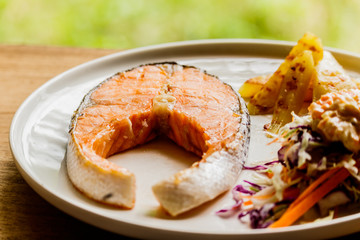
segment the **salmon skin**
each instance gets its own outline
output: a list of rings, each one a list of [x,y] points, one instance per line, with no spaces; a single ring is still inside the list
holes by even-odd
[[[192,152],[201,158],[198,162],[153,186],[153,193],[163,208],[173,216],[183,213],[213,199],[233,186],[238,178],[247,155],[250,136],[250,119],[245,103],[230,86],[222,82],[218,78],[192,66],[179,65],[175,61],[143,65],[114,75],[101,83],[86,94],[71,120],[67,153],[67,169],[70,180],[77,189],[90,198],[102,203],[130,209],[135,205],[135,177],[132,172],[106,159],[112,155],[145,143],[161,134],[166,136],[186,150]]]

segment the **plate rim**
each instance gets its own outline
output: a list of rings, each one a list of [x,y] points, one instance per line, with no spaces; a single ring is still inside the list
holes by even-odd
[[[121,234],[127,233],[120,233],[99,224],[95,224],[94,221],[85,218],[84,216],[91,215],[112,221],[114,220],[100,214],[92,212],[82,206],[74,206],[69,200],[60,197],[45,186],[38,182],[31,173],[27,172],[24,166],[24,161],[16,150],[17,148],[15,141],[17,129],[16,128],[19,123],[20,118],[30,101],[40,92],[61,79],[70,73],[78,71],[82,68],[119,58],[125,58],[132,55],[143,54],[150,51],[166,50],[167,49],[192,47],[200,45],[204,46],[209,45],[230,45],[228,44],[241,45],[274,46],[290,49],[297,42],[261,39],[207,39],[205,40],[197,40],[174,42],[159,44],[121,51],[88,61],[73,67],[59,74],[48,80],[29,95],[18,108],[13,117],[10,125],[9,138],[10,147],[17,169],[30,187],[49,203],[59,209],[76,218],[95,226],[103,229]],[[116,221],[126,225],[140,227],[152,231],[156,230],[166,233],[165,235],[177,236],[177,234],[198,235],[210,235],[226,237],[238,236],[253,236],[283,234],[290,232],[294,232],[307,230],[309,224],[293,226],[276,229],[243,229],[241,234],[232,232],[226,233],[191,231],[181,231],[174,229],[165,229],[155,226],[138,224],[133,222],[129,222],[117,220]],[[311,223],[312,227],[310,229],[315,228],[322,228],[353,221],[360,220],[360,213],[356,213],[338,219],[334,219],[325,223]],[[329,47],[324,48],[338,55],[342,55],[354,57],[360,60],[360,54],[353,53],[348,51]],[[72,213],[73,207],[82,212],[83,217],[79,217],[76,213]]]

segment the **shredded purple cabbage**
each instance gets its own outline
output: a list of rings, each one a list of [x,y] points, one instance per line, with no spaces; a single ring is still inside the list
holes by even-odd
[[[253,187],[255,187],[259,192],[262,188],[263,190],[263,187],[259,185],[249,181],[245,180],[243,181],[249,184]]]
[[[243,169],[248,170],[253,170],[257,171],[262,170],[266,170],[269,168],[267,167],[276,163],[277,163],[281,162],[279,160],[275,160],[270,162],[265,163],[262,165],[250,166],[252,167],[248,166],[244,166]]]
[[[288,134],[286,143],[278,150],[278,160],[272,161],[264,164],[253,166],[244,166],[244,170],[265,171],[269,169],[271,165],[279,163],[291,170],[293,174],[301,174],[307,178],[312,179],[316,178],[319,174],[314,171],[315,176],[307,176],[307,168],[298,169],[297,167],[299,159],[299,153],[302,143],[306,153],[310,154],[310,159],[307,159],[308,162],[315,163],[319,166],[322,166],[325,158],[327,166],[332,166],[336,163],[341,162],[345,154],[354,154],[345,148],[343,144],[339,142],[326,142],[320,134],[312,130],[310,126],[306,125],[300,125],[292,128]],[[252,196],[261,190],[265,187],[250,181],[245,180],[243,181],[251,186],[244,187],[240,184],[235,186],[232,190],[233,197],[235,204],[228,209],[222,209],[215,213],[222,217],[228,217],[238,213],[237,218],[241,221],[248,220],[251,228],[266,228],[274,222],[276,217],[281,215],[281,211],[285,211],[286,209],[296,196],[290,196],[280,202],[274,203],[266,203],[261,207],[248,209],[245,207],[242,209],[243,200],[240,193]],[[360,182],[350,184],[351,186],[358,185],[360,189]],[[305,143],[301,141],[306,140]],[[360,193],[358,198],[360,199]]]
[[[268,168],[262,165],[256,165],[258,166],[247,167],[249,166],[244,166],[243,169],[248,170],[264,170],[268,169]]]
[[[240,220],[244,217],[248,215],[249,215],[250,223],[251,228],[256,228],[254,229],[262,228],[266,228],[271,224],[274,222],[268,217],[272,215],[272,211],[275,206],[275,204],[265,204],[264,206],[259,209],[253,209],[249,211],[240,213],[238,216],[239,221]]]
[[[289,166],[291,169],[298,165],[298,155],[300,148],[300,144],[298,148],[291,152],[287,154],[286,159],[285,158],[285,154],[291,146],[287,145],[284,146],[279,149],[278,154],[278,159],[283,162],[287,162],[289,165]]]
[[[233,189],[233,195],[234,193],[234,192],[238,192],[246,194],[254,195],[256,192],[251,190],[249,190],[245,188],[241,185],[236,185]]]
[[[244,187],[245,186],[240,185],[236,185],[232,190],[232,193],[235,204],[230,207],[231,208],[226,209],[222,209],[216,212],[217,215],[225,218],[229,217],[233,215],[240,210],[241,210],[241,206],[243,202],[238,193],[242,193],[246,194],[253,195],[257,192],[255,191],[249,190]],[[246,182],[255,187],[260,188],[262,187],[258,185],[247,181]]]
[[[296,129],[311,130],[311,126],[307,125],[298,125],[296,126],[288,128],[291,130]]]
[[[216,212],[217,215],[221,217],[226,218],[230,217],[237,213],[241,208],[241,206],[243,202],[241,199],[240,201],[238,201],[232,206],[228,209],[222,209]]]

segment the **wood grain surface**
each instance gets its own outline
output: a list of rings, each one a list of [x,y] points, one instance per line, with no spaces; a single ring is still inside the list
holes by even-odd
[[[125,237],[119,236],[84,223],[62,212],[48,203],[29,187],[16,168],[9,144],[9,130],[12,118],[17,109],[24,100],[35,90],[47,81],[70,68],[85,62],[118,51],[112,50],[33,46],[0,46],[0,81],[1,85],[0,92],[0,239],[95,239],[130,239]]]
[[[62,212],[44,200],[28,186],[16,168],[9,144],[9,128],[14,114],[22,102],[35,90],[47,81],[70,68],[90,60],[119,51],[117,50],[90,49],[55,47],[38,46],[0,45],[0,81],[1,85],[0,92],[0,240],[5,239],[131,239],[124,236],[120,236],[100,229],[82,222]],[[360,239],[360,233],[356,233],[346,237],[346,239]]]

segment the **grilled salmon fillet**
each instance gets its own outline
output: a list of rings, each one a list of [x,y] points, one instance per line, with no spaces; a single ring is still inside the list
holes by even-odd
[[[202,159],[190,167],[153,186],[153,193],[166,211],[175,216],[214,198],[233,186],[239,175],[248,152],[250,119],[244,102],[229,85],[223,83],[218,78],[196,68],[170,62],[144,65],[117,74],[102,82],[87,94],[72,117],[67,152],[67,169],[70,180],[77,189],[92,199],[104,203],[125,208],[133,208],[135,201],[135,177],[132,172],[107,160],[109,156],[145,143],[162,133],[188,151],[192,152]]]

